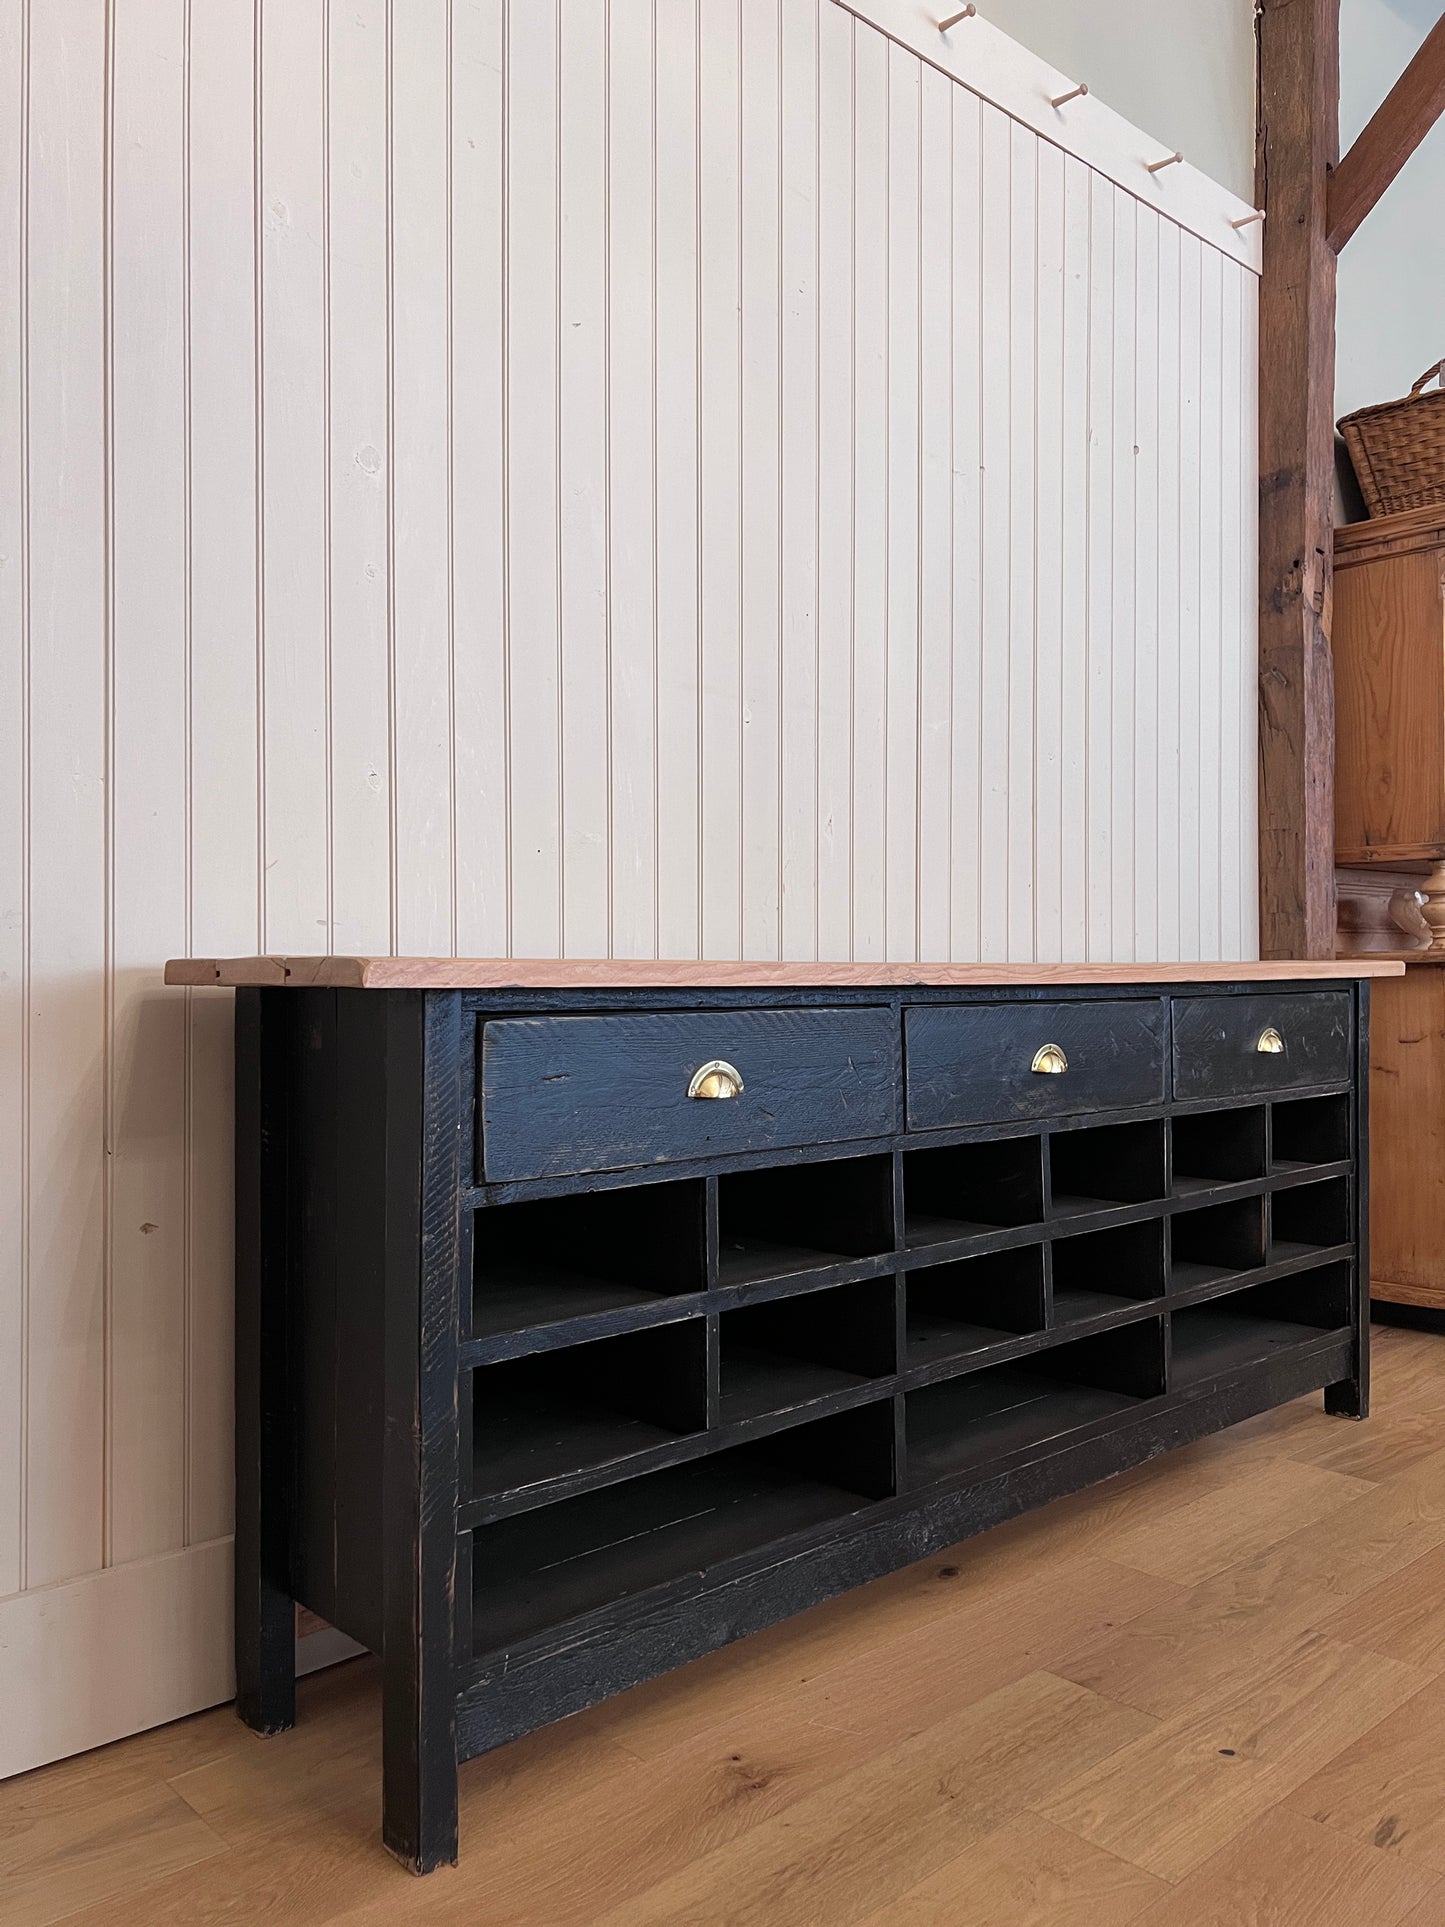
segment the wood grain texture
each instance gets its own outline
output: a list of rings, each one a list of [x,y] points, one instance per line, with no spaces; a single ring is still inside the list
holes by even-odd
[[[1440,1601],[1445,1595],[1445,1545],[1414,1560],[1404,1572],[1389,1578],[1365,1591],[1321,1622],[1321,1629],[1332,1636],[1402,1660],[1436,1677],[1445,1671],[1445,1617],[1440,1614]]]
[[[1354,1927],[1363,1919],[1384,1927],[1400,1927],[1405,1921],[1432,1920],[1439,1906],[1442,1888],[1429,1872],[1410,1866],[1370,1845],[1352,1841],[1291,1811],[1275,1810],[1205,1862],[1163,1899],[1137,1916],[1138,1927],[1233,1927],[1242,1922],[1310,1922],[1310,1927]]]
[[[1370,1111],[1374,1150],[1371,1189],[1373,1293],[1388,1300],[1445,1308],[1445,1257],[1439,1232],[1445,1207],[1445,975],[1435,966],[1410,967],[1402,980],[1378,986],[1372,1020]]]
[[[1395,84],[1335,168],[1328,185],[1327,241],[1337,253],[1350,239],[1445,110],[1445,19],[1443,15],[1426,35]]]
[[[1431,1449],[1423,1461],[1403,1452],[1397,1465],[1345,1459],[1369,1490],[1341,1505],[1329,1505],[1329,1488],[1316,1485],[1308,1493],[1311,1521],[1302,1525],[1284,1495],[1306,1491],[1279,1462],[1307,1454],[1310,1465],[1333,1450],[1312,1423],[1300,1423],[1296,1437],[1267,1420],[1242,1428],[1243,1461],[1231,1450],[1189,1464],[1194,1479],[1212,1479],[1201,1500],[1186,1491],[1179,1512],[1192,1511],[1205,1528],[1215,1552],[1233,1560],[1163,1606],[1134,1616],[1128,1624],[1082,1642],[1061,1668],[1080,1683],[1163,1718],[1215,1706],[1235,1681],[1300,1652],[1355,1599],[1377,1587],[1382,1596],[1431,1559],[1445,1537],[1445,1514],[1428,1486],[1407,1476],[1423,1465],[1422,1481],[1440,1470],[1438,1421],[1433,1415],[1417,1429]],[[1167,1506],[1173,1483],[1145,1482],[1129,1508],[1140,1527],[1129,1534],[1134,1556],[1172,1561],[1181,1555],[1177,1512]],[[1085,1524],[1078,1513],[1057,1541],[1059,1551]],[[1113,1557],[1119,1539],[1106,1523],[1101,1553]],[[1239,1537],[1232,1539],[1226,1515],[1231,1500],[1239,1514]],[[1152,1518],[1159,1538],[1157,1554],[1146,1524]],[[1245,1489],[1245,1461],[1253,1470]]]
[[[1023,1927],[1125,1927],[1169,1891],[1165,1883],[1029,1813],[996,1830],[868,1917],[865,1927],[1000,1927],[1001,1922]]]
[[[1432,871],[1424,866],[1412,872],[1402,872],[1391,865],[1336,865],[1338,955],[1380,954],[1425,960],[1430,950],[1432,934],[1423,914],[1426,901],[1425,884]]]
[[[1405,1664],[1340,1644],[1320,1641],[1227,1689],[1203,1711],[1169,1717],[1114,1754],[1096,1771],[1084,1773],[1038,1800],[1036,1810],[1079,1836],[1169,1880],[1180,1881],[1242,1830],[1252,1812],[1280,1801],[1344,1748],[1420,1689],[1424,1676]]]
[[[1445,1908],[1445,1882],[1434,1863],[1445,1778],[1437,1747],[1440,1706],[1421,1692],[1347,1743],[1321,1729],[1336,1756],[1287,1793],[1251,1759],[1237,1696],[1278,1679],[1278,1660],[1244,1637],[1243,1610],[1267,1586],[1261,1617],[1313,1625],[1336,1584],[1352,1584],[1350,1544],[1369,1542],[1382,1617],[1361,1590],[1347,1645],[1395,1644],[1394,1591],[1419,1615],[1413,1665],[1440,1641],[1439,1556],[1417,1538],[1425,1506],[1441,1531],[1439,1456],[1445,1449],[1445,1354],[1433,1336],[1384,1329],[1376,1342],[1381,1403],[1417,1406],[1436,1460],[1425,1479],[1383,1468],[1371,1492],[1326,1519],[1295,1530],[1281,1507],[1277,1540],[1185,1593],[1090,1551],[1094,1532],[1129,1510],[1167,1530],[1174,1495],[1212,1489],[1246,1503],[1283,1460],[1343,1434],[1366,1443],[1377,1427],[1339,1428],[1310,1400],[1029,1517],[960,1552],[937,1556],[461,1771],[462,1862],[457,1874],[413,1883],[373,1845],[380,1668],[367,1660],[300,1683],[301,1724],[262,1751],[224,1709],[0,1785],[7,1868],[34,1922],[71,1918],[85,1927],[168,1927],[269,1911],[339,1927],[486,1919],[516,1927],[586,1927],[598,1918],[715,1920],[761,1912],[769,1927],[807,1927],[824,1917],[901,1927],[1225,1927],[1267,1919],[1332,1927],[1435,1927]],[[1136,1706],[1127,1666],[1072,1699],[1059,1686],[1072,1635],[1086,1645],[1139,1627],[1138,1659],[1210,1616],[1225,1668],[1196,1675],[1199,1772],[1242,1787],[1215,1846],[1174,1885],[1034,1809],[1042,1780],[1066,1770],[1105,1793],[1122,1750],[1140,1759],[1166,1722]],[[1399,1823],[1384,1846],[1374,1836],[1388,1816]],[[145,1819],[144,1852],[125,1823]]]
[[[1333,533],[1333,545],[1337,570],[1345,570],[1383,556],[1438,546],[1445,538],[1445,508],[1437,504],[1336,527]]]
[[[702,1916],[726,1892],[730,1918],[739,1924],[776,1922],[806,1893],[806,1905],[841,1923],[860,1921],[897,1892],[903,1866],[918,1874],[944,1863],[992,1830],[989,1823],[1023,1805],[1055,1779],[1095,1765],[1122,1746],[1141,1737],[1152,1722],[1039,1671],[1019,1680],[873,1759],[838,1785],[827,1787],[603,1916],[598,1927],[640,1927]],[[902,1801],[879,1799],[887,1783],[912,1789]]]
[[[56,1918],[54,1903],[57,1887],[65,1893],[65,1912],[116,1899],[143,1886],[159,1872],[163,1877],[224,1851],[224,1842],[179,1794],[151,1775],[121,1771],[96,1776],[102,1782],[80,1806],[64,1801],[47,1811],[38,1801],[33,1807],[19,1806],[12,1820],[0,1866],[5,1888],[6,1918],[15,1927],[40,1927]],[[101,1855],[76,1850],[76,1826],[114,1843],[112,1852]]]
[[[1332,0],[1265,0],[1257,20],[1259,99],[1256,158],[1257,198],[1267,209],[1259,317],[1260,366],[1269,373],[1261,388],[1259,459],[1260,488],[1259,723],[1261,951],[1264,956],[1328,956],[1334,945],[1333,862],[1333,684],[1330,658],[1335,256],[1326,239],[1326,192],[1338,140],[1338,5]]]
[[[1235,982],[1244,979],[1316,981],[1401,976],[1405,967],[1402,962],[1372,958],[1283,962],[1091,964],[953,964],[779,963],[731,961],[259,956],[231,958],[172,958],[166,965],[167,983],[227,987],[280,985],[380,989],[417,988],[553,988],[768,987],[850,985],[1067,986],[1071,984]]]
[[[1358,562],[1340,573],[1336,585],[1332,643],[1336,676],[1336,837],[1339,862],[1400,861],[1406,851],[1445,855],[1445,603],[1442,599],[1445,538],[1438,543]]]
[[[1365,1845],[1391,1849],[1392,1858],[1445,1875],[1445,1827],[1433,1787],[1439,1721],[1445,1708],[1445,1685],[1435,1679],[1384,1717],[1289,1795],[1289,1808]]]

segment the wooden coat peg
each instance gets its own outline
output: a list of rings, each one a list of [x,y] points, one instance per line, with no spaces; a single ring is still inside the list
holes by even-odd
[[[1231,220],[1230,225],[1236,230],[1240,230],[1257,222],[1262,223],[1265,219],[1265,210],[1257,209],[1242,217]]]
[[[1051,97],[1050,103],[1053,108],[1058,109],[1068,102],[1081,97],[1087,96],[1089,89],[1087,83],[1080,83],[1071,89],[1056,97]]]
[[[1152,174],[1156,174],[1163,169],[1182,162],[1184,158],[1182,151],[1177,151],[1154,162],[1146,164],[1147,170]]]
[[[951,28],[964,20],[976,16],[976,4],[969,4],[937,22],[939,33],[947,32]]]

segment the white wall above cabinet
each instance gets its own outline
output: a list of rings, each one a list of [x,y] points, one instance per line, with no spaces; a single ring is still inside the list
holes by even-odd
[[[255,952],[969,962],[1241,958],[1255,951],[1255,234],[1231,239],[1228,198],[1133,135],[1092,94],[1051,113],[1040,98],[1070,82],[975,18],[961,85],[900,0],[867,0],[893,38],[829,0],[51,0],[0,7],[0,74],[19,134],[0,146],[0,365],[0,634],[0,1434],[0,1706],[28,1695],[21,1764],[177,1712],[225,1677],[227,1628],[211,1611],[230,1514],[230,1004],[160,985],[167,955]],[[175,1665],[50,1727],[36,1697],[53,1677],[129,1681],[115,1596],[139,1599]],[[33,1602],[70,1580],[64,1616]],[[141,1592],[106,1573],[145,1565]]]

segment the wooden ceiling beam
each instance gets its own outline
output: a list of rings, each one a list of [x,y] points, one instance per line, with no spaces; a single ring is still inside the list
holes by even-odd
[[[1445,17],[1443,13],[1387,96],[1334,171],[1328,190],[1327,241],[1337,253],[1351,238],[1445,109]]]
[[[1332,588],[1334,355],[1336,257],[1327,240],[1327,182],[1338,151],[1338,0],[1263,0],[1257,15],[1259,92],[1256,160],[1258,204],[1266,208],[1260,300],[1260,663],[1259,746],[1261,955],[1266,958],[1325,958],[1334,954],[1334,701],[1329,639]]]

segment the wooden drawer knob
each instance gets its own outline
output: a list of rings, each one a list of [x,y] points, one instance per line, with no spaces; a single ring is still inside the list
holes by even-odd
[[[1063,1048],[1050,1042],[1039,1049],[1032,1060],[1031,1069],[1034,1073],[1056,1075],[1066,1073],[1069,1067],[1067,1057]]]
[[[728,1099],[738,1097],[744,1090],[743,1080],[735,1067],[723,1060],[711,1060],[700,1067],[694,1074],[688,1086],[687,1097],[698,1099]]]

